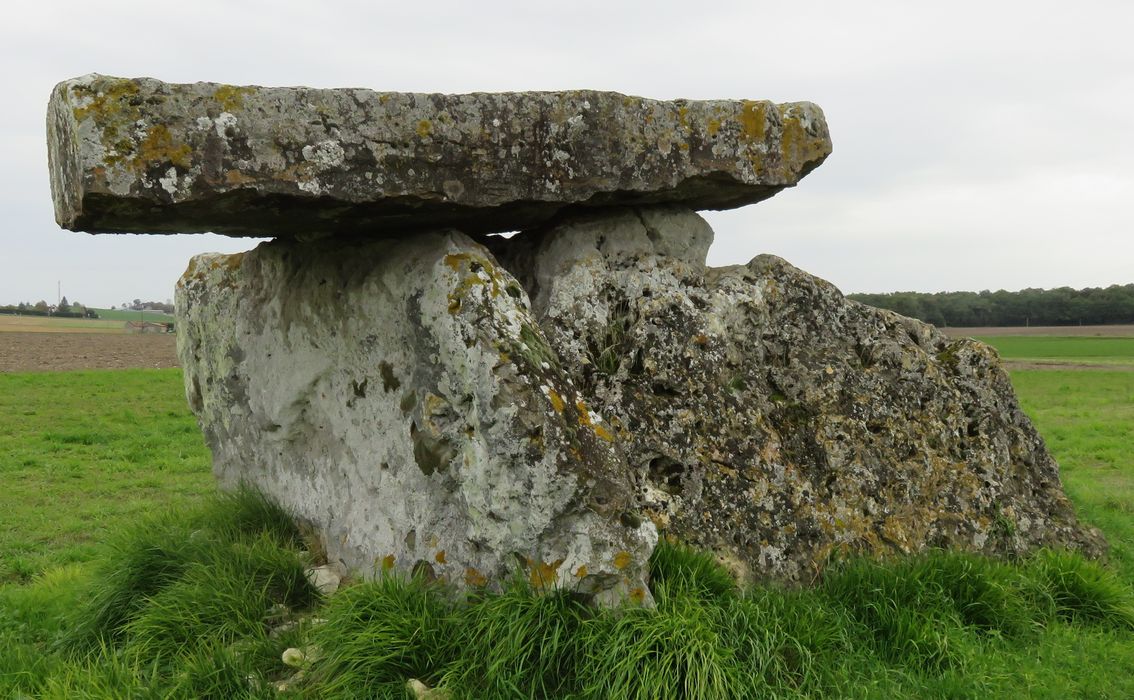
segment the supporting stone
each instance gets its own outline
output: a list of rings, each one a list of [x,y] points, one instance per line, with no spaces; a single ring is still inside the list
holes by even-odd
[[[645,565],[657,539],[653,523],[638,515],[632,478],[616,449],[611,426],[579,393],[530,312],[526,292],[489,252],[460,233],[445,230],[408,239],[341,242],[334,246],[280,241],[264,244],[244,255],[195,257],[177,289],[178,345],[190,404],[202,424],[220,482],[231,487],[243,481],[260,489],[315,526],[331,561],[368,576],[389,568],[444,579],[462,586],[496,585],[518,571],[540,588],[565,588],[611,600],[627,598],[649,602]]]
[[[745,266],[706,268],[703,261],[713,233],[694,212],[663,208],[583,217],[543,231],[524,233],[495,245],[499,260],[524,282],[543,330],[581,394],[609,420],[639,486],[641,507],[662,530],[682,541],[712,550],[741,578],[811,583],[833,554],[914,553],[934,546],[1015,557],[1042,546],[1069,547],[1095,556],[1106,548],[1099,531],[1080,525],[1061,487],[1058,466],[1017,401],[994,350],[973,340],[952,340],[928,324],[846,300],[833,286],[772,256],[759,256]]]
[[[518,230],[547,221],[567,206],[679,203],[693,209],[727,209],[763,200],[796,183],[825,159],[832,146],[822,110],[809,102],[779,104],[763,101],[658,101],[608,92],[582,91],[452,95],[374,92],[370,90],[242,87],[209,83],[179,84],[91,75],[58,84],[48,108],[49,162],[57,222],[66,228],[91,232],[186,233],[208,231],[236,236],[313,237],[332,235],[382,235],[393,230],[423,230],[455,225],[467,232]]]

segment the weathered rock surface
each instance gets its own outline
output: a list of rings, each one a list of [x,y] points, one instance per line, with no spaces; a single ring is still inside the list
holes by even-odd
[[[545,335],[585,400],[608,419],[639,486],[642,508],[660,528],[680,540],[711,549],[741,577],[809,583],[832,555],[845,552],[908,553],[935,546],[1013,556],[1044,545],[1065,546],[1096,554],[1105,546],[1098,532],[1080,525],[1063,493],[1057,466],[1020,406],[993,349],[972,340],[951,340],[927,324],[847,300],[831,285],[771,256],[759,256],[745,266],[709,269],[703,263],[713,233],[698,215],[682,210],[642,209],[589,217],[492,243],[500,260],[525,284]]]
[[[834,555],[851,552],[908,553],[936,546],[1011,556],[1042,546],[1065,546],[1097,555],[1105,546],[1098,532],[1080,525],[1062,492],[1057,466],[1020,407],[993,350],[972,340],[951,340],[926,324],[848,301],[833,286],[768,255],[741,266],[713,269],[703,264],[713,231],[689,209],[653,207],[595,212],[508,239],[484,236],[481,244],[450,230],[399,240],[345,240],[334,246],[277,240],[243,256],[196,257],[178,289],[179,345],[190,403],[202,422],[222,483],[252,482],[317,526],[333,559],[364,573],[392,565],[470,585],[496,581],[521,565],[534,583],[600,593],[607,599],[645,596],[645,565],[659,528],[683,541],[713,550],[741,578],[808,583]]]
[[[457,226],[468,232],[516,230],[547,221],[566,206],[677,203],[692,209],[725,209],[760,201],[797,182],[830,154],[831,141],[821,109],[810,103],[775,104],[763,101],[659,101],[595,91],[450,95],[373,92],[369,90],[241,87],[209,83],[179,84],[91,75],[58,84],[48,109],[49,160],[57,222],[65,228],[93,232],[183,233],[209,231],[236,236],[309,237]]]
[[[214,457],[215,471],[222,484],[252,483],[316,527],[332,561],[364,575],[392,567],[471,586],[498,582],[521,569],[536,586],[565,587],[605,597],[648,599],[645,564],[658,536],[652,522],[637,517],[633,479],[616,449],[610,425],[586,403],[530,313],[527,294],[484,248],[453,230],[394,240],[341,241],[334,247],[291,241],[268,242],[245,254],[196,256],[177,287],[178,343],[190,405],[197,414]]]

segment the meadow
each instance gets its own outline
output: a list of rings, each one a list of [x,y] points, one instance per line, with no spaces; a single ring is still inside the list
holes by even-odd
[[[1072,363],[1120,369],[1134,369],[1134,337],[1105,337],[1089,338],[1066,336],[1006,336],[978,337],[978,339],[993,345],[1004,359],[1019,362],[1062,364]]]
[[[185,407],[179,369],[0,374],[0,613],[0,697],[280,697],[326,697],[409,697],[405,681],[416,677],[456,698],[567,697],[720,697],[1003,698],[1134,697],[1134,371],[1134,357],[1123,344],[1093,345],[1094,339],[1020,345],[992,336],[1004,358],[1045,359],[1092,367],[1088,370],[1026,369],[1011,372],[1023,404],[1061,464],[1066,489],[1084,520],[1102,529],[1112,546],[1109,560],[1101,565],[1054,552],[1010,564],[943,552],[891,562],[850,561],[832,569],[817,588],[796,592],[763,587],[739,592],[710,559],[673,543],[659,548],[651,564],[657,610],[595,611],[566,594],[539,595],[520,581],[500,595],[483,594],[458,602],[434,585],[392,577],[353,585],[323,600],[301,574],[317,555],[311,542],[280,513],[253,494],[216,498],[201,434]]]

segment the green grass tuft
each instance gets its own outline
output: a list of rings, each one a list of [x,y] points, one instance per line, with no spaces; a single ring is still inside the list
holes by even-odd
[[[214,624],[218,631],[252,628],[248,618],[261,616],[272,603],[303,607],[313,603],[317,594],[303,574],[303,564],[294,548],[298,531],[280,522],[280,510],[255,492],[245,491],[219,496],[193,513],[161,513],[131,526],[108,544],[107,555],[93,574],[85,602],[73,612],[66,624],[70,631],[59,640],[61,649],[73,655],[91,654],[102,647],[150,643],[163,638],[174,651]]]
[[[743,674],[731,641],[723,637],[713,604],[688,593],[667,590],[666,584],[658,584],[655,592],[658,603],[657,610],[635,607],[625,608],[598,616],[582,630],[583,655],[578,668],[581,696],[589,698],[608,698],[647,699],[670,697],[701,699],[745,696],[741,683]]]
[[[711,553],[700,551],[688,546],[671,542],[662,537],[650,558],[649,567],[652,589],[664,584],[668,593],[688,594],[708,599],[716,599],[737,594],[737,586],[731,574],[720,565]]]
[[[334,698],[370,697],[375,688],[397,688],[404,694],[404,683],[411,678],[417,678],[432,686],[441,679],[448,661],[455,652],[453,644],[458,637],[457,619],[448,593],[439,587],[427,585],[418,578],[408,579],[392,574],[371,582],[362,583],[340,591],[319,614],[327,621],[313,628],[311,637],[320,654],[307,678],[318,686],[317,697]]]
[[[1094,623],[1134,631],[1134,592],[1111,572],[1094,562],[1088,561],[1073,553],[1058,551],[1040,551],[1028,561],[1027,571],[1042,595],[1040,604],[1049,614],[1069,621],[1081,623]]]
[[[577,693],[578,666],[583,656],[581,631],[597,612],[571,593],[564,591],[541,592],[533,590],[526,581],[518,580],[500,594],[486,596],[461,609],[459,621],[460,636],[456,641],[459,663],[450,663],[442,680],[442,686],[469,697],[522,697],[551,698],[566,697]]]

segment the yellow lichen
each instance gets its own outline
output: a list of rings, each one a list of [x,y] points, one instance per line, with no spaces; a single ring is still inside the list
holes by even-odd
[[[800,119],[796,116],[783,114],[783,129],[781,139],[781,148],[783,155],[783,162],[791,167],[797,167],[805,163],[820,159],[826,155],[826,144],[823,139],[813,138],[808,135]]]
[[[223,85],[216,89],[213,96],[218,102],[223,110],[227,112],[232,112],[243,108],[244,96],[255,92],[255,88]]]
[[[529,560],[530,571],[529,582],[533,588],[550,588],[555,586],[558,581],[558,570],[564,560],[559,559],[551,563],[546,563],[542,561],[533,562]]]
[[[586,565],[580,565],[574,573],[575,577],[580,579],[585,578],[588,574],[588,570]]]
[[[419,137],[424,138],[430,136],[432,129],[432,125],[430,121],[426,120],[422,120],[417,123],[416,131]]]
[[[387,572],[393,569],[395,564],[396,558],[393,554],[389,554],[382,558],[381,563],[381,568],[383,572]]]
[[[636,604],[642,604],[645,598],[645,592],[643,588],[639,587],[635,587],[629,591],[628,597]]]
[[[155,163],[163,163],[167,162],[175,166],[188,169],[191,164],[192,149],[185,143],[175,143],[169,128],[163,124],[158,124],[151,127],[143,140],[139,145],[137,154],[133,162],[135,169],[140,170]]]
[[[434,557],[436,562],[440,564],[446,564],[446,550],[441,550],[436,553]]]
[[[556,413],[562,413],[564,410],[566,405],[563,399],[556,390],[550,387],[547,391],[547,395]]]
[[[716,136],[720,129],[721,124],[720,120],[716,119],[710,119],[707,125],[707,132],[710,137]]]
[[[469,566],[465,571],[464,577],[466,585],[473,587],[481,587],[487,585],[487,578],[475,568]]]
[[[742,103],[741,112],[738,118],[741,126],[741,137],[747,140],[758,141],[764,141],[766,133],[766,109],[767,103],[747,100]]]
[[[139,93],[139,87],[134,81],[126,79],[110,81],[99,89],[90,103],[83,107],[73,108],[73,115],[78,122],[92,116],[101,127],[111,119],[121,115],[124,121],[128,122],[137,119],[140,113],[138,107],[132,104],[129,98]],[[76,92],[86,92],[89,88],[76,89]]]
[[[580,425],[587,426],[591,425],[591,422],[588,409],[585,403],[582,399],[578,399],[575,404],[575,406],[579,416],[579,421]]]
[[[226,185],[237,187],[250,182],[253,182],[257,179],[238,170],[230,170],[225,173],[224,177]]]
[[[621,570],[629,566],[632,561],[632,557],[629,552],[623,551],[618,551],[613,558],[613,566],[617,569]]]

